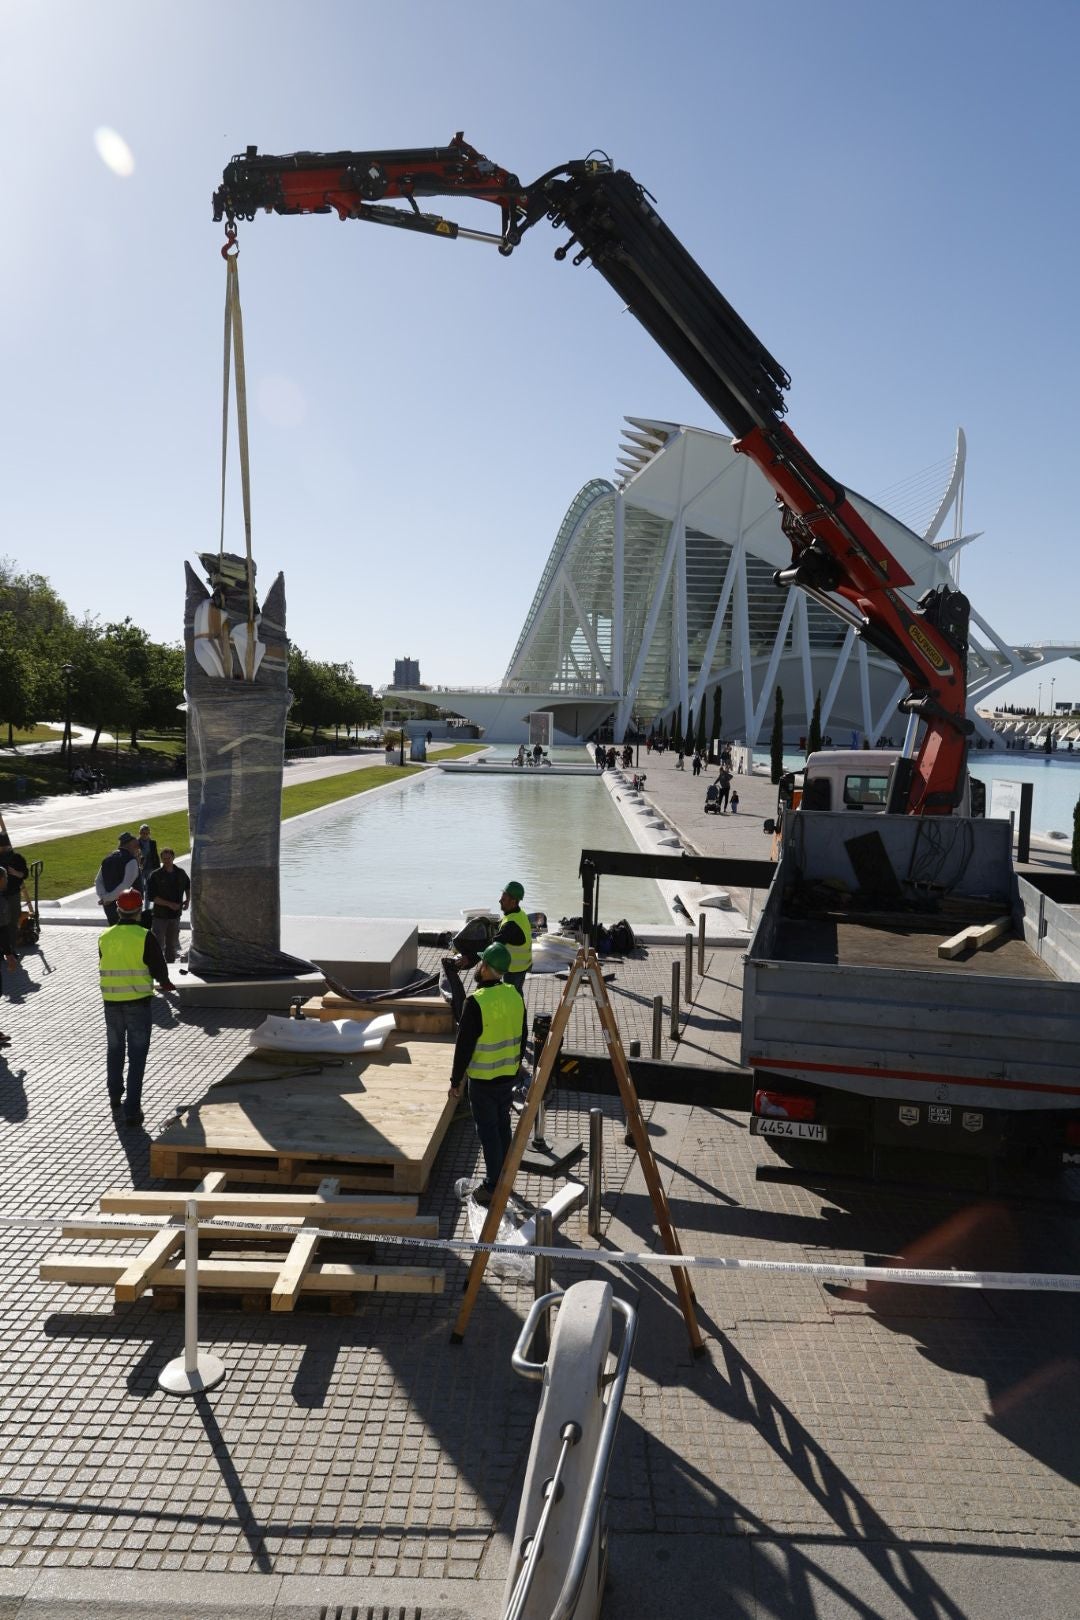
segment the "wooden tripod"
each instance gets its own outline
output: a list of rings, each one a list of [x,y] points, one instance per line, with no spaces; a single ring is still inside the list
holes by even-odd
[[[676,1256],[683,1252],[674,1228],[612,1008],[595,951],[581,947],[573,964],[560,1004],[552,1020],[541,1058],[497,1185],[493,1193],[479,1242],[494,1243],[541,1102],[544,1096],[578,991],[587,979],[592,991],[618,1085],[626,1119],[648,1188],[665,1251]],[[452,1342],[461,1342],[479,1291],[488,1259],[487,1252],[477,1251],[471,1262],[465,1293],[451,1337]],[[694,1310],[694,1298],[685,1266],[674,1266],[673,1278],[694,1355],[701,1355],[705,1350]]]

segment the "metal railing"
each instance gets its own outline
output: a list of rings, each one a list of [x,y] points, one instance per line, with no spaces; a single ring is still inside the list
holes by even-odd
[[[549,1620],[574,1620],[598,1530],[604,1495],[636,1334],[637,1312],[627,1303],[612,1296],[611,1309],[623,1318],[623,1336],[610,1384],[601,1429],[587,1483],[577,1531],[559,1596]],[[545,1483],[544,1504],[535,1530],[524,1540],[522,1565],[502,1620],[521,1620],[535,1573],[543,1554],[545,1533],[562,1494],[562,1480],[570,1453],[581,1440],[582,1426],[573,1418],[560,1425],[560,1449],[551,1478]],[[530,1360],[528,1354],[540,1324],[565,1297],[560,1289],[536,1299],[524,1324],[511,1357],[513,1369],[527,1379],[544,1381],[546,1363]]]

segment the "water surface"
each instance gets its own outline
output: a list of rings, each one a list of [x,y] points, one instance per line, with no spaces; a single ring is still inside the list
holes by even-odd
[[[452,919],[469,907],[495,906],[504,884],[513,879],[523,883],[527,911],[545,910],[553,925],[563,916],[580,916],[582,904],[578,865],[583,846],[627,851],[637,848],[600,779],[555,776],[543,771],[484,777],[429,770],[399,790],[362,795],[281,827],[281,907],[285,914]],[[672,919],[653,880],[601,878],[600,917],[607,925],[625,916],[634,924],[669,924]],[[551,751],[579,763],[582,750]]]

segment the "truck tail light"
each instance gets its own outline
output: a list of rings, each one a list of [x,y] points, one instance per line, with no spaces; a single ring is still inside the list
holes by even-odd
[[[1065,1144],[1071,1149],[1080,1149],[1080,1120],[1069,1120],[1065,1126]]]
[[[813,1097],[787,1094],[772,1090],[758,1089],[754,1093],[753,1108],[754,1114],[764,1117],[789,1119],[795,1121],[811,1122],[816,1119],[817,1099]]]

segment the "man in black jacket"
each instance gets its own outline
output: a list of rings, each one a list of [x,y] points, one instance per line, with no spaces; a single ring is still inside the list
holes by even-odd
[[[188,904],[190,896],[190,881],[186,872],[175,864],[174,850],[165,847],[161,852],[161,865],[149,874],[146,885],[145,904],[152,909],[152,931],[161,948],[167,963],[175,962],[178,954],[181,914]]]
[[[132,888],[140,889],[139,845],[134,833],[123,832],[118,839],[118,849],[104,858],[99,869],[95,883],[99,904],[103,907],[107,921],[112,926],[118,921],[117,901],[121,893]]]

